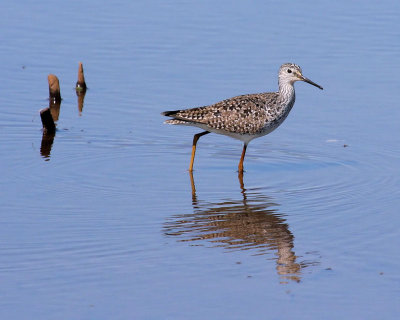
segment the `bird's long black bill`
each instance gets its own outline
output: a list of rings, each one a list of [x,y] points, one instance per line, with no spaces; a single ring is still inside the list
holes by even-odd
[[[307,78],[303,77],[303,81],[304,81],[314,86],[315,86],[320,89],[323,90],[323,87],[322,87],[314,82]]]

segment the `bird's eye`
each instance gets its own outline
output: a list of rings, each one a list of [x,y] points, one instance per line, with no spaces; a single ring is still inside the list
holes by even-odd
[[[288,73],[292,73],[291,69],[288,69],[287,71]]]

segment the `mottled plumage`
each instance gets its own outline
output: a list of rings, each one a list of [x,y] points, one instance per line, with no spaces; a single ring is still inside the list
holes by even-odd
[[[268,134],[279,126],[286,118],[294,104],[295,100],[295,93],[293,85],[295,81],[305,81],[322,89],[323,88],[303,76],[300,67],[294,64],[289,63],[281,66],[279,73],[279,92],[262,93],[242,95],[221,101],[212,105],[188,109],[162,112],[162,115],[174,118],[164,122],[168,124],[196,126],[205,130],[205,132],[200,134],[195,135],[193,143],[192,156],[191,164],[189,170],[192,171],[195,150],[197,141],[200,136],[212,132],[227,135],[245,142],[241,160],[239,164],[239,171],[243,171],[243,163],[244,155],[247,145],[252,139]]]
[[[258,94],[253,94],[243,95],[221,101],[213,105],[190,109],[173,111],[164,113],[165,116],[170,116],[175,118],[164,122],[170,124],[180,124],[196,126],[198,124],[203,124],[215,130],[222,130],[230,133],[254,135],[262,134],[265,129],[265,124],[270,123],[277,119],[281,108],[265,108],[266,105],[276,105],[279,95],[276,93],[262,93]]]

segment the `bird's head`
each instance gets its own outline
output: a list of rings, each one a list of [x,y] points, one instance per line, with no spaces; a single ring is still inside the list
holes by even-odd
[[[280,67],[279,74],[279,82],[282,83],[288,83],[292,84],[297,81],[303,81],[313,85],[317,87],[322,90],[323,90],[323,88],[309,79],[303,76],[301,68],[297,65],[292,63],[285,63]]]

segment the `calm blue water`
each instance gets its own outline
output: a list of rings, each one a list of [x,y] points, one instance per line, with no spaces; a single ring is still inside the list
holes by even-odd
[[[356,3],[323,1],[318,3],[197,1],[99,2],[9,1],[0,5],[1,110],[0,125],[0,163],[2,170],[0,201],[0,319],[396,319],[400,310],[399,244],[400,170],[400,147],[397,69],[400,62],[400,2],[390,1]],[[323,92],[305,83],[296,83],[296,105],[284,125],[269,135],[251,142],[247,151],[243,181],[236,173],[242,144],[224,136],[210,135],[200,138],[193,177],[187,172],[193,135],[200,130],[163,125],[161,111],[209,104],[240,94],[277,90],[277,70],[284,61],[298,63],[305,75],[325,88]],[[47,74],[57,74],[63,96],[54,141],[43,140],[39,110],[48,106]],[[80,112],[74,88],[79,60],[83,62],[88,89]]]

